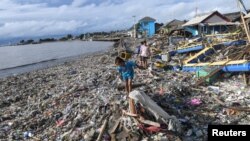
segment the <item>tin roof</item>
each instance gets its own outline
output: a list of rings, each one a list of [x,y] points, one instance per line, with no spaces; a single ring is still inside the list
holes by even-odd
[[[206,13],[206,14],[199,15],[187,22],[188,23],[183,24],[183,26],[189,26],[198,25],[198,24],[203,22],[211,17],[216,14],[217,15],[219,16],[226,21],[229,21],[229,19],[224,16],[217,11],[213,11],[215,12]]]
[[[152,21],[156,21],[156,20],[150,17],[147,16],[138,21],[141,22],[145,22]]]

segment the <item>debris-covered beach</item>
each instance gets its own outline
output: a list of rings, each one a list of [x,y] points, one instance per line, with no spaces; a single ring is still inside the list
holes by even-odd
[[[207,13],[199,13],[196,7],[195,16],[187,20],[179,20],[175,19],[164,24],[156,23],[156,19],[146,16],[135,23],[136,16],[132,16],[135,24],[128,30],[106,32],[86,33],[76,36],[68,35],[59,39],[50,38],[37,40],[21,40],[18,46],[13,47],[14,52],[3,50],[3,54],[13,53],[14,65],[9,64],[2,58],[1,69],[8,71],[8,66],[18,69],[22,68],[15,64],[17,59],[27,63],[22,65],[32,67],[32,64],[49,63],[49,67],[36,70],[31,70],[14,75],[8,75],[13,72],[7,72],[8,77],[0,78],[0,141],[11,140],[20,141],[26,140],[39,141],[201,141],[208,140],[211,125],[221,128],[213,130],[213,138],[224,136],[240,136],[244,138],[250,123],[250,24],[250,14],[242,0],[237,0],[239,12],[221,13],[217,11],[211,11]],[[28,54],[32,47],[36,49],[33,44],[41,44],[40,49],[48,51],[43,54],[37,50],[30,53],[35,59],[28,58],[29,63],[24,61],[20,52],[22,45],[28,45],[24,52]],[[87,41],[104,41],[108,43],[114,43],[112,47],[106,50],[101,47],[102,42],[92,47],[80,45],[77,49],[72,43],[87,43]],[[64,60],[59,63],[51,64],[50,59],[44,60],[45,55],[53,55],[46,58],[59,57],[55,53],[64,54]],[[56,42],[61,44],[57,50],[43,47],[45,42]],[[76,29],[80,31],[83,27],[87,29],[89,23],[79,21],[77,25],[85,23]],[[68,6],[76,9],[84,3],[76,1],[77,6]],[[59,13],[67,7],[64,5],[60,7]],[[61,41],[70,41],[68,45]],[[112,27],[105,23],[104,27]],[[100,19],[97,15],[94,21]],[[40,59],[35,53],[40,53]],[[244,129],[239,125],[246,125]],[[67,57],[73,57],[67,61]],[[105,2],[105,6],[110,4]],[[65,31],[69,32],[71,28]],[[74,23],[73,19],[70,24]],[[74,50],[73,54],[69,53]],[[181,5],[185,5],[184,1]],[[60,27],[64,27],[62,23]]]
[[[208,124],[249,124],[250,118],[248,114],[249,110],[250,99],[249,95],[250,89],[246,86],[242,80],[242,75],[226,75],[218,81],[210,85],[204,86],[192,87],[196,81],[194,73],[179,71],[172,71],[167,68],[159,68],[154,65],[149,69],[136,69],[136,75],[133,84],[133,90],[136,90],[144,95],[146,94],[151,102],[147,106],[137,99],[136,107],[138,115],[130,114],[128,108],[128,103],[123,86],[117,77],[116,67],[114,64],[114,58],[118,55],[118,51],[124,49],[116,42],[115,47],[106,52],[82,57],[50,68],[35,71],[15,76],[11,76],[0,80],[1,88],[0,86],[1,97],[0,106],[1,110],[0,119],[0,136],[1,140],[22,140],[26,139],[37,140],[107,140],[154,140],[206,140],[207,136],[207,128]],[[149,41],[154,42],[158,45],[166,46],[161,38],[155,38]],[[125,42],[132,48],[133,40],[127,39]],[[150,107],[152,101],[155,106]],[[130,58],[136,60],[136,56]]]

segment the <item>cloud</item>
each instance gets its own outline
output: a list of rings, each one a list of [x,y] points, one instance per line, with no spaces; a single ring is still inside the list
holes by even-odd
[[[133,15],[136,15],[136,19],[137,21],[145,16],[150,16],[158,20],[157,22],[165,23],[173,19],[189,19],[194,16],[196,7],[198,8],[198,13],[209,12],[217,10],[223,13],[238,11],[236,0],[218,0],[216,1],[206,0],[151,0],[88,0],[0,0],[0,36],[8,38],[14,37],[37,36],[68,33],[80,33],[96,31],[107,31],[119,29],[125,29],[131,27],[133,24]],[[247,6],[250,5],[249,1],[244,0]]]
[[[74,7],[79,7],[83,5],[88,1],[86,0],[73,0],[72,4],[70,5]]]
[[[79,29],[83,28],[88,25],[88,23],[84,23],[81,21],[77,21],[71,20],[73,21],[24,21],[14,22],[10,22],[3,24],[0,27],[0,36],[3,37],[7,35],[7,36],[14,37],[19,37],[36,36],[50,35],[64,33],[69,33],[77,29]],[[26,33],[25,31],[24,33],[23,29],[27,29]],[[15,33],[12,32],[15,31]]]

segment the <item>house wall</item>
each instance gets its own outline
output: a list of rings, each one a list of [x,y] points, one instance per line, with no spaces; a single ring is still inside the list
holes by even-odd
[[[150,21],[146,22],[140,22],[140,26],[139,30],[142,32],[146,32],[147,33],[147,37],[152,37],[155,33],[155,22],[153,21]]]
[[[155,22],[149,22],[149,32],[148,36],[150,37],[154,35],[155,33]]]
[[[192,33],[193,36],[197,36],[198,35],[198,31],[197,27],[196,27],[188,26],[190,27],[185,27],[185,31],[187,31],[191,33]]]
[[[209,34],[222,33],[226,31],[227,30],[227,26],[222,26],[224,25],[220,26],[219,25],[217,26],[206,26],[200,27],[200,29],[201,33],[205,34]],[[191,35],[193,36],[198,36],[199,34],[199,27],[191,26],[187,27],[185,27],[185,31],[187,31],[193,34]]]

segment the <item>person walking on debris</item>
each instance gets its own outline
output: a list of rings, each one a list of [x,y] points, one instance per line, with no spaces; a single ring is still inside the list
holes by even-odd
[[[120,57],[116,57],[115,61],[115,65],[118,66],[117,69],[120,74],[120,76],[121,80],[125,81],[125,89],[127,93],[127,95],[131,92],[132,88],[132,80],[134,76],[134,67],[136,67],[137,66],[135,62],[131,61],[125,61],[121,58]]]
[[[132,80],[134,76],[134,68],[137,66],[135,62],[129,61],[125,61],[121,58],[120,57],[116,57],[115,62],[115,63],[118,67],[117,69],[120,74],[120,78],[124,81],[125,81],[125,88],[127,95],[128,98],[129,94],[132,90]],[[136,114],[136,110],[134,105],[134,100],[130,98],[129,101],[129,108],[131,113]]]
[[[147,60],[151,55],[151,54],[149,47],[145,44],[147,44],[146,41],[141,42],[142,46],[141,44],[140,50],[140,54],[142,66],[145,70],[146,69],[148,65]]]

